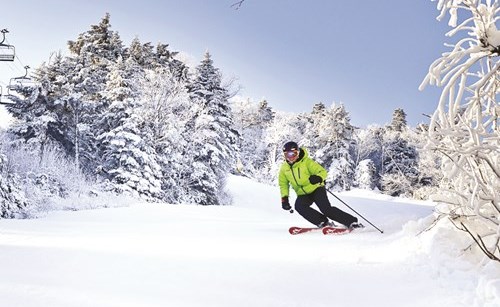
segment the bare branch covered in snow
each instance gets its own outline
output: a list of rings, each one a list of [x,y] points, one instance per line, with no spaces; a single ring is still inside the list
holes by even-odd
[[[438,0],[438,8],[441,12],[438,18],[440,20],[450,14],[449,25],[454,28],[446,34],[450,37],[459,36],[451,51],[445,53],[430,66],[429,72],[419,89],[423,89],[428,84],[444,87],[437,108],[432,117],[429,129],[430,140],[427,148],[441,152],[445,158],[442,165],[447,178],[444,184],[448,196],[442,200],[456,207],[452,211],[473,216],[469,220],[479,221],[487,227],[471,228],[471,231],[496,234],[492,241],[496,243],[489,247],[481,246],[489,253],[493,253],[491,259],[498,259],[498,245],[500,233],[500,150],[499,104],[496,99],[499,93],[500,81],[500,33],[495,24],[498,19],[499,5],[498,0]],[[474,237],[480,238],[485,236],[478,234]],[[463,21],[458,18],[468,16]]]

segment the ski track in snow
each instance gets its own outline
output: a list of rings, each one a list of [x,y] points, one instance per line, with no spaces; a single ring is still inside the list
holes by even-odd
[[[240,177],[229,177],[228,186],[234,198],[234,206],[209,206],[150,204],[139,204],[129,207],[71,212],[53,212],[42,218],[34,220],[0,220],[0,306],[94,306],[287,306],[371,306],[473,306],[477,279],[466,265],[463,271],[456,271],[453,266],[443,268],[430,258],[434,256],[417,233],[425,228],[426,218],[434,211],[430,203],[398,200],[374,193],[357,197],[357,191],[338,194],[350,205],[386,232],[382,234],[364,222],[364,230],[341,236],[325,236],[320,233],[311,233],[292,236],[287,233],[290,226],[309,226],[300,216],[281,211],[278,188],[259,184]],[[333,204],[344,210],[350,210],[330,197]]]

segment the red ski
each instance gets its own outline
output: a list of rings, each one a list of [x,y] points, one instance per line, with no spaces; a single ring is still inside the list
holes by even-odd
[[[313,227],[291,227],[289,228],[289,232],[291,235],[295,235],[304,233],[308,232],[319,231],[321,230],[324,235],[335,235],[346,234],[352,231],[352,229],[342,227],[338,227],[328,226],[326,227],[321,228]]]
[[[324,235],[338,235],[350,233],[353,229],[352,228],[336,227],[327,226],[327,227],[322,228],[322,231]]]
[[[289,228],[289,232],[291,235],[295,235],[308,232],[317,231],[319,231],[323,228],[313,227],[291,227]]]

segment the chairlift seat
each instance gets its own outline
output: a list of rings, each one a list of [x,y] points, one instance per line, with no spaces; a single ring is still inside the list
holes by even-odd
[[[14,106],[15,104],[15,103],[9,100],[7,101],[4,100],[4,97],[8,98],[4,95],[3,94],[3,89],[1,85],[0,87],[0,105],[10,106]]]
[[[14,46],[2,44],[0,44],[0,61],[14,61],[15,59],[15,50]]]
[[[39,83],[36,81],[28,77],[16,77],[18,78],[13,78],[11,79],[7,88],[14,91],[19,87],[20,88],[31,88],[38,87]]]

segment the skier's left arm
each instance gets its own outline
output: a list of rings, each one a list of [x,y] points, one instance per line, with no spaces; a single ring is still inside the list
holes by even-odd
[[[327,177],[327,173],[326,169],[322,167],[319,163],[311,159],[310,158],[308,165],[308,169],[311,175],[310,180],[311,182],[311,177],[312,177],[317,180],[319,180],[319,178],[314,178],[314,176],[319,176],[321,179],[321,181],[315,183],[321,183],[325,181]]]

